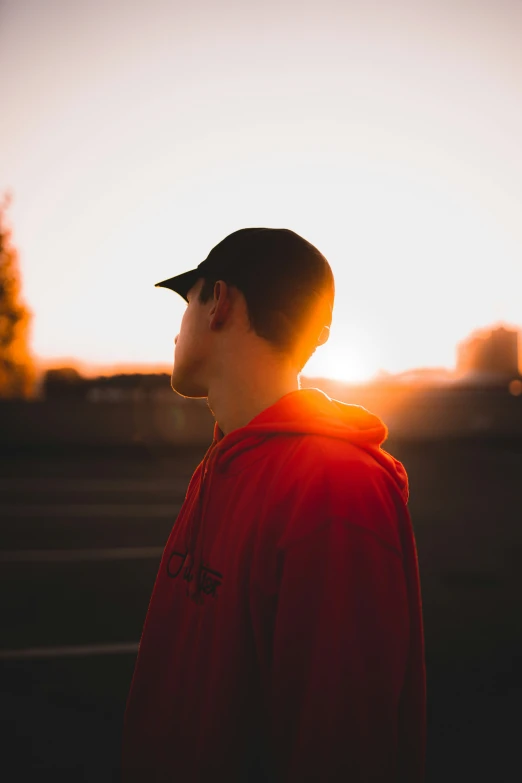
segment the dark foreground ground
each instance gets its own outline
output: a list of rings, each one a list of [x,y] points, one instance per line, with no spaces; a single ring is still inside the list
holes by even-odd
[[[9,782],[61,780],[103,783],[117,781],[122,719],[140,633],[162,548],[183,497],[188,480],[204,450],[162,451],[139,447],[106,451],[56,450],[0,453],[0,583],[1,636],[0,673],[2,736],[1,779]],[[418,548],[424,608],[428,685],[428,746],[427,783],[520,780],[522,772],[519,756],[522,684],[522,505],[522,441],[490,439],[416,443],[387,441],[386,448],[405,463],[411,482],[410,506]]]

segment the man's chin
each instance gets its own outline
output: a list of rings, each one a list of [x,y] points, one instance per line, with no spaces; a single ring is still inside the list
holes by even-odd
[[[181,396],[188,398],[206,398],[208,395],[208,389],[186,378],[181,378],[176,376],[175,372],[173,372],[171,378],[171,386],[172,390]]]

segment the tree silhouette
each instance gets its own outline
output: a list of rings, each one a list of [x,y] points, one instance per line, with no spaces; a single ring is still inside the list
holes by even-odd
[[[0,398],[30,397],[34,391],[35,371],[29,348],[29,328],[32,315],[21,299],[21,285],[18,258],[18,254],[11,241],[11,232],[6,222],[6,210],[8,206],[8,198],[4,198],[4,202],[0,206]]]

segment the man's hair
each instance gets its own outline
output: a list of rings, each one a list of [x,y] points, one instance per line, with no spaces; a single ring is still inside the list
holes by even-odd
[[[299,374],[318,346],[317,341],[323,326],[331,327],[332,309],[335,290],[333,274],[327,264],[327,281],[316,288],[294,282],[290,290],[276,290],[277,283],[271,284],[269,295],[254,281],[241,287],[234,283],[230,283],[244,294],[251,329],[260,337],[268,341],[276,352],[291,357],[296,364]],[[228,283],[226,277],[213,275],[204,279],[198,298],[201,304],[205,304],[213,297],[215,284],[219,279]]]

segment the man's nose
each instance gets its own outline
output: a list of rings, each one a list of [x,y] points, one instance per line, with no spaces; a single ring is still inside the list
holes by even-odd
[[[178,340],[179,334],[175,337],[174,343],[175,341],[175,345],[176,345]]]

